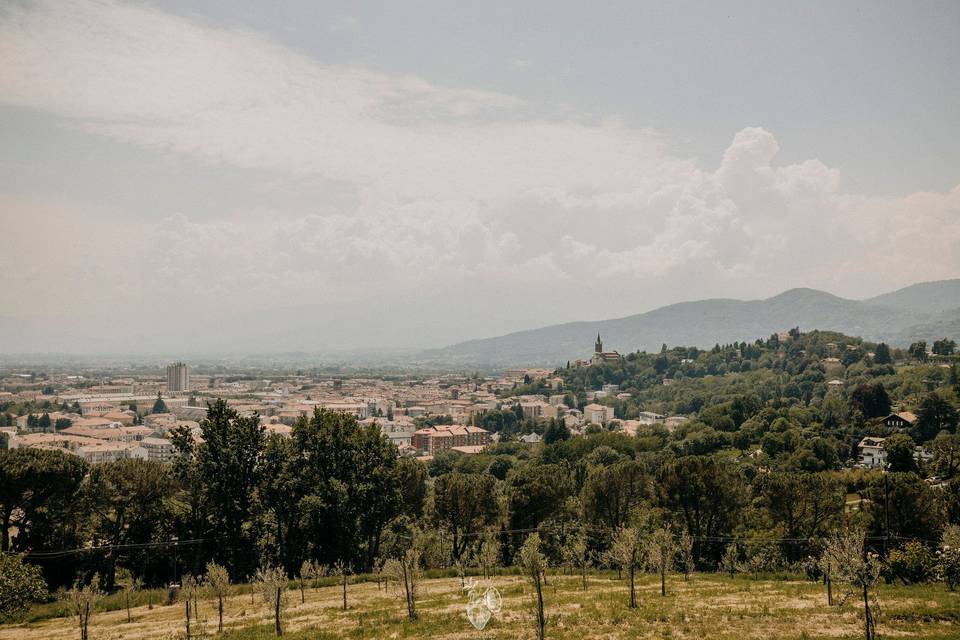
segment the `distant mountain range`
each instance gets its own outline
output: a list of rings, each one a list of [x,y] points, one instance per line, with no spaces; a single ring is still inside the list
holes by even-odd
[[[596,333],[601,333],[605,349],[623,352],[658,350],[662,344],[707,347],[718,343],[751,340],[799,326],[803,330],[832,330],[874,341],[884,341],[895,346],[907,346],[910,342],[922,339],[930,341],[944,337],[960,340],[960,279],[917,284],[865,300],[844,299],[822,291],[802,288],[792,289],[765,300],[712,299],[674,304],[643,313],[604,321],[566,323],[489,338],[468,341],[420,353],[420,359],[453,365],[502,366],[527,365],[559,366],[567,361],[591,356]]]

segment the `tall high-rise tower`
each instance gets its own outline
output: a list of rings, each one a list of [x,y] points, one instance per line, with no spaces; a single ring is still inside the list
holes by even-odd
[[[190,369],[188,364],[178,362],[167,366],[166,370],[167,382],[167,389],[168,393],[179,392],[185,392],[189,391],[189,385]]]

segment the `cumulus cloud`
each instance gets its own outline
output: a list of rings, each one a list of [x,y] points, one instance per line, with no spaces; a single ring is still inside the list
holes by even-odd
[[[700,290],[747,296],[794,286],[820,286],[848,295],[873,293],[916,280],[955,276],[960,262],[960,190],[882,198],[840,192],[838,172],[815,159],[778,167],[775,135],[758,126],[741,129],[714,167],[672,156],[658,134],[609,121],[549,119],[520,99],[484,90],[440,87],[422,79],[326,65],[252,33],[200,25],[151,9],[105,2],[65,1],[4,9],[0,16],[0,103],[55,114],[64,125],[168,155],[289,176],[291,188],[302,178],[344,186],[355,196],[347,206],[319,202],[315,211],[230,210],[213,219],[178,210],[156,220],[44,198],[4,200],[0,258],[19,284],[14,304],[90,301],[90,290],[135,304],[161,296],[174,307],[201,310],[241,298],[263,305],[344,300],[400,289],[493,287],[661,291],[696,280]],[[64,243],[55,260],[39,264],[31,260],[32,247],[51,239]]]

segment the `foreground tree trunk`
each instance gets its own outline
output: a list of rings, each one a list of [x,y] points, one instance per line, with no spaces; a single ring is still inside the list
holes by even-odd
[[[277,636],[283,636],[283,631],[281,625],[281,587],[276,588],[274,609],[275,617],[275,632]]]
[[[538,574],[535,581],[535,586],[537,597],[537,634],[538,640],[544,640],[545,634],[545,620],[543,599],[542,592],[542,581],[541,574]]]

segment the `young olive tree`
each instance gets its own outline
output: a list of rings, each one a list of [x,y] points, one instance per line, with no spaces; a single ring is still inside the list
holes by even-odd
[[[666,575],[672,569],[677,547],[672,531],[669,527],[665,526],[655,530],[650,537],[646,545],[648,562],[660,575],[661,583],[661,595],[666,597]]]
[[[287,575],[281,567],[267,566],[257,570],[256,580],[260,587],[263,600],[272,610],[274,617],[276,636],[283,636],[282,622],[283,614],[283,609],[286,604],[286,593],[288,585]]]
[[[127,623],[132,622],[131,607],[131,599],[134,594],[142,588],[142,581],[134,577],[129,570],[118,571],[118,577],[122,584],[122,588],[127,616]]]
[[[183,577],[181,587],[181,593],[184,599],[185,607],[185,623],[186,639],[190,640],[191,636],[191,621],[195,621],[195,627],[199,628],[198,636],[203,636],[202,622],[200,618],[199,607],[199,600],[202,588],[202,580],[188,574]]]
[[[824,551],[819,557],[816,564],[822,574],[823,581],[826,588],[828,605],[833,606],[833,571],[834,569],[832,556]]]
[[[88,633],[89,621],[98,600],[102,597],[103,593],[100,589],[100,576],[96,573],[89,584],[83,586],[78,580],[69,592],[69,601],[72,612],[78,619],[80,631],[80,640],[88,640]]]
[[[321,564],[315,561],[306,561],[301,566],[301,574],[305,580],[309,583],[310,588],[317,588],[319,579],[325,575],[324,567]]]
[[[414,535],[412,543],[399,557],[387,560],[383,570],[386,577],[393,580],[398,590],[402,589],[405,598],[408,616],[410,620],[417,619],[416,602],[421,575],[421,561],[423,553],[424,540],[422,536]]]
[[[211,562],[206,565],[206,583],[209,588],[217,598],[218,602],[218,632],[223,632],[223,601],[228,592],[230,584],[230,579],[229,574],[226,568],[214,562]]]
[[[301,597],[301,604],[305,604],[305,582],[308,582],[311,578],[313,565],[311,561],[304,560],[301,565],[297,577],[298,584]]]
[[[589,559],[589,554],[587,541],[587,537],[583,531],[579,531],[570,537],[563,551],[565,561],[579,570],[581,576],[582,590],[586,592],[587,588],[586,570]]]
[[[486,530],[479,549],[478,558],[482,568],[485,579],[489,579],[494,569],[498,566],[501,553],[501,546],[498,533],[495,529],[491,528]]]
[[[341,577],[342,589],[342,608],[345,612],[348,608],[348,593],[347,593],[350,571],[348,565],[341,560],[336,562],[333,566],[331,571],[332,575],[339,576]]]
[[[832,569],[833,577],[836,582],[847,586],[847,592],[840,598],[839,605],[842,606],[850,596],[855,595],[861,599],[864,607],[864,624],[865,640],[875,640],[877,636],[877,627],[879,612],[879,603],[872,591],[879,579],[881,571],[881,562],[876,555],[867,551],[863,532],[859,529],[847,528],[837,531],[826,543],[824,553],[829,559]]]
[[[621,527],[615,532],[609,553],[609,557],[620,567],[628,572],[629,584],[629,608],[637,608],[635,585],[635,578],[636,570],[642,560],[643,548],[640,527]]]
[[[694,543],[694,539],[684,527],[679,537],[678,544],[678,550],[684,573],[684,581],[688,580],[695,567],[695,561],[693,553]]]
[[[739,568],[739,549],[736,542],[732,542],[726,547],[720,563],[720,570],[729,574],[732,579]]]
[[[540,534],[534,533],[527,537],[520,551],[520,564],[524,574],[534,588],[534,609],[538,640],[544,640],[546,622],[544,613],[543,590],[543,575],[547,565],[546,559],[540,550],[541,546]]]

